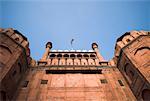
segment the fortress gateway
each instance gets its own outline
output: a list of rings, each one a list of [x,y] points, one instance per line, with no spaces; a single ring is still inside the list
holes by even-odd
[[[42,58],[38,61],[36,61],[30,57],[29,43],[26,37],[22,35],[19,31],[18,31],[11,28],[7,29],[0,29],[0,101],[150,101],[150,32],[146,31],[135,31],[127,32],[117,39],[115,48],[114,57],[108,61],[104,60],[100,53],[100,49],[97,43],[92,43],[91,50],[52,50],[52,42],[47,42],[45,51]]]

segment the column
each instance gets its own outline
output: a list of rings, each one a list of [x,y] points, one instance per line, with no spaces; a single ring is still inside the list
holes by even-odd
[[[97,43],[92,43],[92,49],[96,52],[97,58],[98,56],[99,61],[104,61],[104,59],[99,52],[98,46]]]
[[[52,47],[52,43],[51,42],[47,42],[46,47],[45,53],[43,55],[41,60],[46,60],[50,51],[50,50]]]

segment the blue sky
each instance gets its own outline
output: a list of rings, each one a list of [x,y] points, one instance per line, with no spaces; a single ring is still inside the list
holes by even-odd
[[[108,60],[112,58],[114,54],[115,43],[117,38],[121,36],[125,32],[133,30],[150,30],[150,4],[149,0],[112,0],[114,1],[108,0],[51,0],[0,0],[0,27],[5,28],[9,28],[11,27],[16,29],[25,35],[28,39],[30,43],[31,55],[35,60],[39,60],[42,56],[45,50],[45,46],[46,42],[50,41],[54,44],[52,49],[60,49],[64,50],[67,49],[71,49],[70,41],[74,37],[73,47],[75,50],[80,49],[84,49],[88,50],[91,49],[91,42],[97,42],[100,48],[100,52],[105,59]]]

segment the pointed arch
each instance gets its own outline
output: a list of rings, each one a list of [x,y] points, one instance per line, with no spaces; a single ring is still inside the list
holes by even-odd
[[[134,55],[136,55],[138,51],[145,49],[146,49],[150,50],[150,47],[145,46],[145,47],[138,48],[135,52]]]

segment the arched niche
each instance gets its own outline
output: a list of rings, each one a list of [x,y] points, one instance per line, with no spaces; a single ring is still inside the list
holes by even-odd
[[[0,100],[2,101],[6,101],[7,99],[6,92],[4,91],[0,91]]]
[[[23,37],[20,35],[16,33],[15,33],[11,36],[16,42],[21,43],[23,41]]]
[[[18,63],[18,65],[20,73],[22,72],[22,67],[20,63]]]
[[[77,54],[77,57],[80,58],[83,56],[81,54]]]
[[[89,58],[89,55],[88,54],[84,54],[83,57],[85,58]]]
[[[134,74],[135,76],[133,69],[132,69],[130,64],[128,63],[126,63],[124,67],[124,69],[127,79],[129,82],[131,84],[134,78]]]
[[[134,54],[134,56],[136,60],[136,62],[140,65],[146,64],[150,62],[150,47],[146,46],[142,47],[141,47],[136,50]]]
[[[134,54],[135,56],[138,52],[143,51],[150,51],[150,47],[146,46],[145,47],[141,47],[136,50]]]
[[[149,101],[150,99],[150,89],[144,89],[142,92],[142,97],[143,101]]]
[[[51,58],[53,58],[57,56],[55,54],[51,54],[50,57]]]
[[[126,33],[122,35],[122,36],[117,39],[117,43],[119,41],[123,41],[122,40],[125,36],[130,35],[130,32],[126,32]]]
[[[12,53],[12,52],[8,47],[4,45],[0,45],[0,59],[1,57],[0,62],[2,64],[6,64],[11,57]]]
[[[127,44],[128,43],[134,39],[131,35],[127,35],[125,36],[124,36],[123,40],[122,38],[123,43]]]
[[[62,54],[58,54],[57,57],[60,58],[62,57]]]
[[[96,55],[94,54],[90,54],[90,58],[96,58]]]
[[[64,54],[64,57],[67,58],[70,56],[68,54]]]
[[[71,54],[70,56],[71,58],[75,58],[75,54]]]

